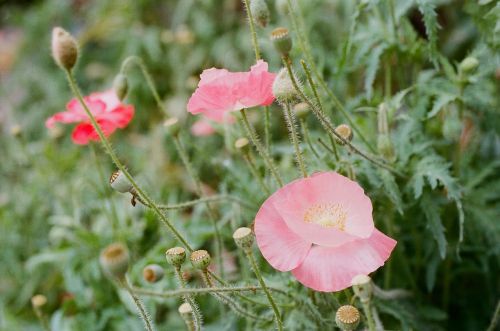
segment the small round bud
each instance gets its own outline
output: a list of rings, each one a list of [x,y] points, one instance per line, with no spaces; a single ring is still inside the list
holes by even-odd
[[[293,110],[297,118],[306,118],[310,111],[310,109],[309,105],[305,102],[301,102],[294,105]]]
[[[52,55],[56,63],[62,68],[66,70],[71,70],[74,66],[77,60],[78,56],[78,46],[76,41],[71,34],[70,34],[65,30],[59,27],[55,27],[52,31]]]
[[[278,52],[282,55],[287,56],[289,53],[292,47],[292,40],[287,29],[283,27],[278,27],[271,32],[270,38],[274,46]]]
[[[183,319],[191,319],[191,315],[193,312],[193,310],[190,304],[186,302],[186,303],[181,304],[178,309],[179,314],[180,314]]]
[[[267,26],[267,25],[269,21],[270,13],[266,3],[265,0],[251,0],[250,3],[250,10],[254,19],[256,23],[263,27]]]
[[[233,234],[233,238],[235,242],[240,248],[244,249],[248,249],[252,247],[254,240],[254,236],[251,229],[246,227],[239,227]]]
[[[33,307],[33,308],[38,309],[45,305],[47,303],[47,299],[44,295],[38,294],[31,298],[31,303]]]
[[[335,128],[335,132],[341,136],[342,138],[348,142],[351,142],[353,138],[353,132],[349,125],[343,124],[341,124]],[[338,144],[344,145],[344,142],[340,139],[337,137],[335,137]]]
[[[123,74],[119,73],[115,78],[113,82],[113,88],[116,94],[120,101],[124,100],[128,92],[128,82],[127,77]]]
[[[351,305],[344,305],[339,308],[336,313],[335,320],[337,325],[341,330],[346,331],[351,331],[356,329],[359,324],[360,320],[360,315],[359,310],[355,307]]]
[[[130,257],[129,256],[129,252],[127,248],[124,244],[120,243],[113,243],[108,246],[101,252],[100,257],[100,263],[102,268],[107,275],[115,278],[122,279],[125,275],[128,269]]]
[[[474,57],[466,57],[459,65],[459,69],[464,73],[468,73],[473,71],[478,67],[479,63],[479,61]]]
[[[156,264],[151,264],[146,266],[143,270],[143,279],[150,283],[155,283],[162,279],[164,275],[164,271],[162,267]]]
[[[192,265],[197,269],[203,270],[207,268],[210,264],[211,260],[211,258],[209,254],[206,250],[199,250],[192,252],[190,258]]]
[[[179,134],[180,130],[180,124],[179,119],[175,117],[172,117],[164,121],[163,126],[167,129],[168,133],[172,135],[172,136],[176,136]]]
[[[236,140],[234,144],[235,148],[243,153],[247,153],[250,149],[249,139],[242,137]]]
[[[132,191],[133,190],[133,186],[125,175],[121,170],[116,170],[111,176],[109,182],[111,187],[115,190],[121,193],[127,193]]]
[[[297,92],[294,87],[294,86],[287,69],[283,67],[280,71],[273,82],[272,89],[273,94],[278,101],[283,102],[288,102],[292,100],[297,96]]]
[[[370,277],[366,275],[357,275],[352,279],[351,283],[355,294],[360,298],[361,302],[367,302],[370,300],[374,290],[372,281]]]
[[[184,248],[180,247],[175,247],[168,249],[165,254],[166,255],[166,259],[169,264],[174,266],[176,267],[180,267],[184,262],[186,258],[186,252]]]

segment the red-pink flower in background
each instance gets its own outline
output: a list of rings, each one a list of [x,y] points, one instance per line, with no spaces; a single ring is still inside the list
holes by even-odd
[[[269,197],[263,204],[256,217],[254,229],[258,246],[266,260],[276,269],[283,271],[289,271],[304,285],[315,290],[326,292],[339,291],[351,286],[351,280],[355,275],[372,273],[386,262],[397,242],[376,229],[373,222],[371,201],[364,193],[363,189],[355,182],[334,172],[321,172],[306,178],[296,180],[284,186]]]
[[[84,98],[87,105],[105,135],[109,136],[118,128],[125,128],[134,116],[134,106],[121,103],[113,90],[109,90],[104,92],[99,92],[93,93]],[[74,129],[72,133],[72,139],[75,144],[87,144],[91,141],[99,141],[99,137],[92,125],[89,118],[80,104],[77,99],[72,99],[66,106],[67,111],[58,113],[47,119],[45,125],[49,128],[53,127],[56,122],[67,123],[79,123]]]
[[[225,69],[220,69],[212,68],[203,71],[198,87],[193,94],[190,99],[187,106],[188,112],[195,114],[202,114],[208,118],[217,122],[223,122],[231,118],[230,112],[252,107],[270,105],[274,99],[272,92],[272,85],[276,74],[268,72],[268,65],[264,60],[259,60],[256,64],[252,66],[249,72],[230,72]]]
[[[198,120],[192,125],[190,129],[191,133],[195,136],[202,137],[204,137],[212,135],[216,132],[214,128],[210,123],[210,122],[204,119],[199,119],[201,120]]]

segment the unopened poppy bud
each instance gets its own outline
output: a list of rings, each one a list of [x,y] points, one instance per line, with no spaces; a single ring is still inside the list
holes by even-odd
[[[108,276],[114,277],[119,279],[123,279],[127,271],[129,266],[129,262],[130,258],[128,249],[124,244],[120,243],[113,243],[108,246],[101,252],[100,257],[100,263],[103,270]]]
[[[125,175],[121,170],[116,170],[111,176],[109,182],[111,187],[115,190],[121,193],[124,193],[133,192],[134,190],[133,186]]]
[[[255,19],[256,23],[263,27],[267,26],[269,20],[270,14],[269,10],[265,1],[266,0],[251,0],[250,3],[250,10],[254,19]]]
[[[246,153],[250,150],[250,146],[249,141],[247,138],[241,137],[236,140],[234,144],[235,148],[245,154]]]
[[[343,124],[341,124],[335,128],[335,132],[346,141],[349,142],[351,142],[353,138],[353,132],[349,125]],[[344,141],[343,141],[337,137],[335,137],[338,144],[344,145]]]
[[[309,104],[305,102],[301,102],[294,105],[293,110],[297,118],[304,118],[309,114],[310,110]]]
[[[113,88],[116,94],[120,101],[123,101],[127,95],[128,91],[128,82],[127,77],[123,74],[119,73],[115,78],[113,82]]]
[[[168,249],[165,254],[167,262],[171,265],[176,267],[180,267],[184,262],[186,258],[186,252],[184,248],[180,247],[175,247]]]
[[[181,304],[178,309],[178,311],[181,316],[184,320],[191,320],[191,315],[192,317],[193,310],[190,304],[186,302],[186,303]]]
[[[155,264],[151,264],[146,266],[143,270],[143,279],[150,283],[155,283],[162,279],[164,275],[164,271],[162,267],[159,265]]]
[[[179,119],[175,117],[172,117],[164,121],[163,126],[167,129],[168,133],[172,135],[173,136],[177,136],[180,132],[180,126]]]
[[[273,94],[278,101],[283,102],[288,102],[292,100],[297,96],[297,92],[294,86],[287,69],[283,67],[280,71],[273,82],[272,89]]]
[[[254,236],[251,229],[246,227],[239,227],[233,234],[233,238],[238,247],[239,247],[245,250],[251,248],[253,244],[254,240]]]
[[[479,61],[474,57],[466,57],[459,65],[459,69],[464,73],[469,73],[473,71],[478,67],[479,63]]]
[[[31,303],[34,309],[38,309],[45,305],[47,303],[47,299],[44,295],[38,294],[31,298]]]
[[[344,305],[339,308],[336,313],[335,318],[336,323],[339,328],[344,331],[351,331],[356,329],[359,324],[360,320],[360,315],[359,310],[355,307],[351,305]]]
[[[56,63],[62,68],[66,70],[71,70],[74,66],[77,60],[78,56],[78,46],[76,41],[71,34],[70,34],[65,30],[59,27],[55,27],[52,31],[52,40],[51,44],[52,50],[52,55]]]
[[[203,270],[207,268],[210,264],[211,260],[211,258],[209,254],[206,250],[199,250],[192,252],[190,258],[192,265],[197,269]]]
[[[283,27],[278,27],[271,32],[270,38],[273,44],[276,49],[281,55],[286,56],[288,55],[292,47],[292,40],[287,29]]]
[[[371,298],[374,290],[372,281],[370,277],[366,275],[358,275],[353,278],[351,282],[354,293],[359,297],[362,303],[364,303],[368,302]]]

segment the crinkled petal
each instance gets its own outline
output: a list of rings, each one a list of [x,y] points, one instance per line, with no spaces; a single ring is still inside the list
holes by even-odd
[[[113,125],[119,128],[125,128],[129,123],[132,119],[134,115],[134,105],[125,105],[121,104],[112,110],[101,114],[96,117],[98,121],[101,120],[111,122],[113,123]]]
[[[88,117],[84,109],[83,109],[77,99],[73,99],[66,105],[67,111],[57,113],[47,119],[45,123],[46,127],[51,128],[55,125],[56,122],[65,123],[72,123],[84,121],[88,120]],[[86,103],[93,115],[104,112],[105,108],[105,104],[99,100],[91,100],[87,99]]]
[[[74,129],[72,133],[72,140],[75,144],[84,145],[89,143],[89,141],[99,141],[100,139],[97,133],[94,129],[91,123],[84,122],[77,125]],[[106,137],[112,134],[116,129],[116,125],[112,122],[111,122],[105,120],[101,120],[97,122]]]
[[[333,247],[313,246],[304,260],[296,269],[292,270],[292,274],[304,285],[317,291],[328,292],[339,291],[351,286],[351,281],[354,276],[361,274],[369,274],[385,264],[397,242],[376,229],[368,239],[359,239],[337,247]]]

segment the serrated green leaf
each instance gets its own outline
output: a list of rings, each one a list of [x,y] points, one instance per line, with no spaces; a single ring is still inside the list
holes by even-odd
[[[375,78],[377,70],[378,71],[380,60],[380,58],[387,46],[386,44],[381,44],[374,48],[368,60],[368,66],[366,70],[364,86],[366,94],[366,98],[370,100],[372,96],[373,92],[373,85]]]
[[[403,214],[403,205],[401,195],[401,193],[393,175],[388,171],[384,169],[379,169],[379,175],[382,180],[383,185],[385,192],[400,214]]]
[[[445,258],[446,254],[447,241],[445,235],[445,228],[443,227],[438,206],[428,194],[424,194],[421,201],[420,205],[427,220],[427,224],[438,246],[440,256],[443,260]]]
[[[438,114],[441,109],[448,104],[453,101],[457,99],[457,95],[445,94],[440,94],[438,98],[435,101],[433,105],[432,110],[428,113],[427,118],[431,118]]]
[[[429,58],[435,63],[438,57],[437,46],[437,41],[438,39],[437,32],[440,27],[437,18],[437,14],[435,10],[435,5],[432,1],[428,0],[417,0],[418,7],[420,12],[422,13],[428,39]]]

